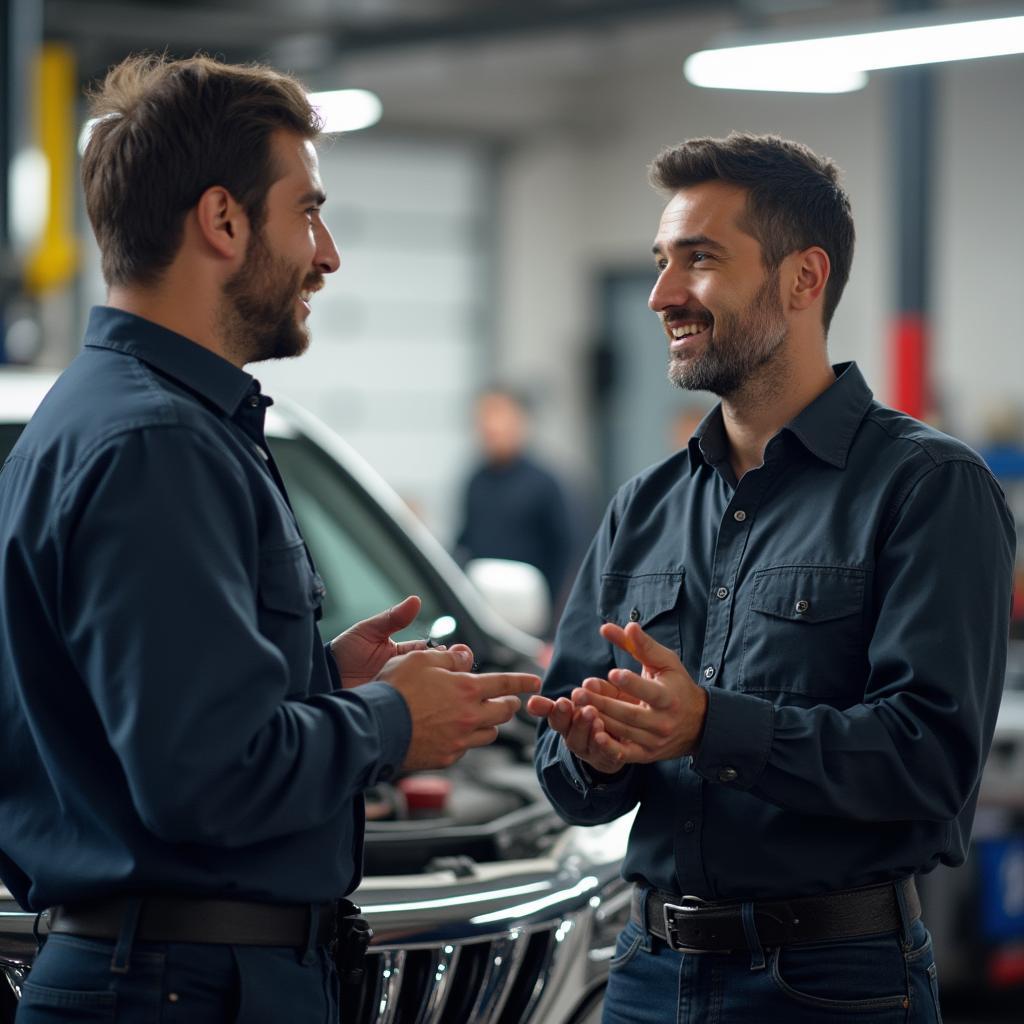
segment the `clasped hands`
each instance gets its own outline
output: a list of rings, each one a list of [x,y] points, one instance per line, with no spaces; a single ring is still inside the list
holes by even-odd
[[[694,752],[702,734],[709,699],[705,690],[694,682],[676,654],[649,636],[634,622],[624,628],[606,622],[599,631],[605,639],[631,654],[641,664],[642,674],[625,669],[612,669],[606,679],[588,678],[566,698],[552,699],[538,695],[530,697],[526,707],[532,715],[546,718],[550,727],[564,738],[567,746],[576,756],[601,773],[613,774],[629,763],[645,763],[676,758]]]

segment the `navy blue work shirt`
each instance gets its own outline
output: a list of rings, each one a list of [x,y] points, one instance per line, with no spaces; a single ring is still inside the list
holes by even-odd
[[[263,437],[266,398],[250,375],[180,335],[122,311],[98,307],[91,314],[84,349],[57,381],[20,437],[0,475],[0,877],[27,910],[118,894],[157,892],[299,902],[331,900],[353,889],[360,878],[364,788],[394,772],[405,756],[411,729],[407,706],[396,690],[379,682],[344,691],[315,625],[323,592]]]
[[[768,442],[763,465],[737,480],[728,459],[720,405],[707,416],[688,447],[628,482],[613,499],[568,600],[543,690],[550,698],[566,695],[589,676],[605,677],[614,666],[638,669],[635,661],[599,637],[600,624],[637,622],[659,642],[679,653],[689,674],[709,692],[706,724],[696,755],[622,770],[609,778],[590,771],[542,721],[536,755],[539,777],[550,799],[566,819],[583,824],[611,821],[639,803],[624,867],[624,877],[674,893],[710,899],[749,899],[814,893],[879,882],[963,861],[1002,689],[1007,644],[1015,531],[1002,492],[981,459],[964,444],[875,401],[855,364],[837,366],[837,381]]]

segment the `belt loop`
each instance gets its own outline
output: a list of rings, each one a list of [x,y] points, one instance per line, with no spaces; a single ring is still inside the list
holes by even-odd
[[[901,924],[901,941],[905,950],[911,949],[913,940],[911,933],[913,922],[907,903],[906,891],[908,887],[906,879],[900,879],[893,883],[894,890]]]
[[[741,915],[745,938],[751,953],[751,971],[763,970],[766,966],[766,959],[757,930],[755,921],[754,904],[750,902],[744,902],[741,907]]]
[[[110,969],[112,973],[121,974],[127,974],[129,970],[132,950],[142,907],[142,899],[129,899],[126,904],[117,941],[112,957]]]
[[[50,909],[37,912],[33,922],[32,933],[37,946],[37,955],[42,949],[49,935],[42,935],[40,931],[40,923],[41,919],[45,914],[49,925],[50,915]]]
[[[300,961],[303,965],[308,966],[316,962],[316,941],[319,928],[320,908],[319,904],[311,903],[309,907],[309,927],[306,944]]]
[[[650,887],[637,883],[639,927],[645,933],[649,932],[648,925],[648,897],[651,891]]]

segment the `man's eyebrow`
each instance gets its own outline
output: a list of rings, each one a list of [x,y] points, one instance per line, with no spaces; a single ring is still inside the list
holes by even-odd
[[[670,240],[667,247],[673,249],[689,248],[698,246],[722,252],[726,251],[725,246],[705,235],[694,235],[689,237],[675,238]],[[657,241],[652,247],[652,254],[659,255],[667,248]]]
[[[315,189],[302,194],[297,200],[297,204],[304,206],[312,204],[322,206],[326,201],[326,193],[319,189]]]

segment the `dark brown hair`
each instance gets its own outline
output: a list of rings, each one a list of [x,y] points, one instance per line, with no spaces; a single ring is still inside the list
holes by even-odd
[[[263,65],[229,65],[204,55],[176,61],[160,55],[134,55],[112,68],[90,95],[92,117],[96,119],[81,167],[87,211],[102,254],[102,273],[108,285],[153,284],[172,261],[181,244],[185,216],[209,187],[221,185],[242,205],[256,232],[263,226],[266,193],[279,175],[271,156],[271,133],[283,128],[312,140],[322,127],[298,80]]]
[[[817,155],[804,145],[772,135],[758,135],[734,132],[725,138],[694,138],[662,151],[648,169],[652,186],[671,193],[707,181],[717,180],[746,189],[748,195],[743,229],[759,242],[766,267],[774,271],[788,254],[813,246],[820,246],[829,256],[831,271],[825,290],[823,321],[826,333],[848,279],[853,255],[855,236],[849,197],[839,183],[840,170],[832,160]]]

